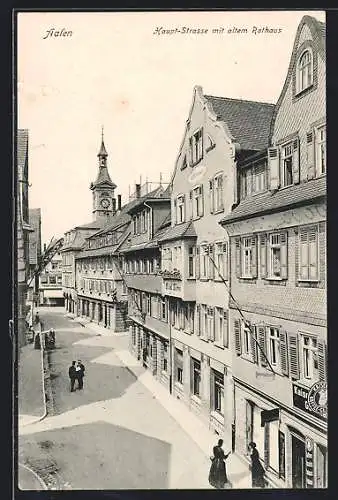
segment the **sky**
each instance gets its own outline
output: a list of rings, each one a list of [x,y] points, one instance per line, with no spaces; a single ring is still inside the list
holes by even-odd
[[[22,12],[18,14],[17,35],[18,127],[29,129],[29,208],[42,208],[42,244],[54,237],[59,237],[73,227],[93,220],[91,182],[95,180],[98,170],[98,154],[103,124],[110,176],[117,186],[114,195],[121,194],[123,204],[128,201],[129,190],[134,191],[135,182],[157,181],[169,181],[183,136],[195,85],[201,85],[204,94],[276,103],[285,80],[296,32],[303,15],[311,15],[325,22],[325,11],[199,12]],[[209,31],[205,33],[163,33],[159,28],[184,31],[182,27]],[[69,36],[46,35],[53,27],[55,32],[65,31]],[[268,28],[276,33],[257,32],[262,28]],[[225,28],[221,33],[212,33],[213,28]]]

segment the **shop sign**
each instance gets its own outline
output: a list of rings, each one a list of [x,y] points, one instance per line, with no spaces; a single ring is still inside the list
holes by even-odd
[[[327,421],[327,384],[324,382],[317,382],[309,388],[293,383],[293,406],[305,412],[314,416],[323,421]]]

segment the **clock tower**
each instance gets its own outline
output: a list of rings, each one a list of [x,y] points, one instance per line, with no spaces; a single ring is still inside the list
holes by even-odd
[[[107,219],[116,212],[116,200],[114,196],[114,191],[116,186],[111,180],[107,166],[107,159],[108,155],[105,147],[103,133],[103,127],[102,129],[102,136],[100,149],[98,154],[99,164],[99,170],[95,182],[91,183],[90,188],[93,194],[93,216],[95,221]]]

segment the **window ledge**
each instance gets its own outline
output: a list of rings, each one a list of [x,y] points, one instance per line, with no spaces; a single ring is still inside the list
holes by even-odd
[[[218,412],[215,410],[214,410],[210,412],[210,417],[213,418],[219,422],[219,423],[224,424],[224,415],[222,415]]]
[[[225,347],[225,346],[218,342],[214,342],[213,344],[218,348],[220,349],[224,349]]]
[[[240,276],[239,279],[244,280],[252,281],[257,279],[257,277],[249,276]]]
[[[265,277],[264,279],[268,281],[282,281],[288,279],[286,278],[279,277],[275,276],[277,277]]]
[[[214,215],[216,215],[224,212],[224,207],[219,209],[218,209],[213,212]]]
[[[191,400],[192,400],[197,403],[200,404],[201,404],[201,398],[198,396],[194,394],[191,395]]]
[[[314,88],[314,84],[312,82],[309,86],[299,91],[298,91],[294,94],[294,98],[298,99]]]

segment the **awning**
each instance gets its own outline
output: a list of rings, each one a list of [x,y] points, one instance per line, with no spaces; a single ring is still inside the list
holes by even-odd
[[[50,289],[46,289],[44,290],[43,291],[43,296],[47,298],[64,298],[62,290],[56,289],[48,290]]]
[[[264,427],[265,423],[274,421],[279,420],[280,416],[280,409],[278,408],[274,408],[276,409],[268,410],[263,410],[261,413],[261,427]]]

